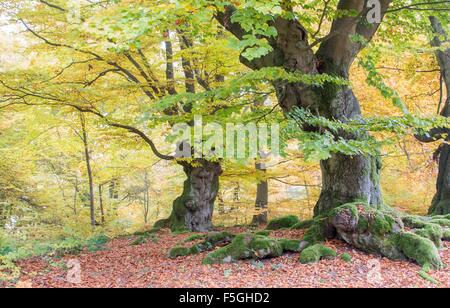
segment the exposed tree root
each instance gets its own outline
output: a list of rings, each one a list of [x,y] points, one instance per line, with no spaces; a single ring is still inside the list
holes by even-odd
[[[293,215],[289,215],[291,216],[287,216],[279,218],[274,219],[269,222],[266,228],[268,230],[277,230],[287,228],[291,228],[297,224],[301,222],[300,221],[298,217]]]
[[[227,232],[213,232],[206,235],[204,241],[200,243],[194,245],[188,248],[189,247],[178,246],[171,249],[169,253],[169,258],[174,258],[196,254],[207,251],[210,251],[219,246],[224,246],[222,245],[228,244],[233,241],[235,235]],[[186,241],[187,242],[195,240],[191,238]]]
[[[387,207],[374,208],[362,203],[353,203],[341,206],[331,211],[327,215],[323,215],[316,218],[314,223],[307,231],[304,239],[310,245],[321,242],[326,239],[337,237],[343,240],[349,244],[369,253],[379,254],[388,258],[396,260],[412,260],[425,267],[439,269],[443,267],[438,249],[442,247],[442,240],[447,240],[450,233],[448,227],[450,223],[449,217],[445,216],[431,217],[425,217],[407,216]]]
[[[304,243],[299,240],[274,239],[266,236],[251,234],[241,234],[236,236],[234,240],[230,244],[211,253],[204,259],[203,264],[221,264],[234,262],[240,260],[251,259],[255,260],[282,256],[281,255],[285,252],[298,252],[304,249]]]
[[[428,271],[432,269],[440,269],[444,266],[439,254],[439,250],[442,246],[442,240],[450,240],[450,215],[429,217],[409,216],[398,212],[388,207],[382,206],[375,208],[360,202],[355,202],[338,207],[323,215],[317,216],[314,220],[301,222],[295,216],[274,220],[271,224],[271,228],[285,228],[290,225],[292,229],[307,229],[302,240],[276,239],[269,237],[270,231],[266,230],[254,234],[250,233],[235,235],[224,233],[209,233],[204,241],[191,247],[174,247],[169,254],[171,258],[209,251],[213,251],[204,259],[203,264],[223,264],[248,259],[256,260],[281,256],[284,252],[301,252],[300,263],[306,263],[317,262],[323,258],[336,257],[336,252],[320,244],[329,239],[338,238],[363,251],[396,260],[411,260],[422,266],[421,275],[426,276]],[[214,251],[218,246],[224,246]]]

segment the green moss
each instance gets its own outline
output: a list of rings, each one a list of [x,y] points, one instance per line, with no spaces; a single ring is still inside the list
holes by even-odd
[[[206,235],[202,234],[195,234],[191,236],[190,236],[186,239],[183,241],[186,243],[196,241],[201,239],[205,239],[206,237]]]
[[[261,230],[263,231],[259,231],[255,233],[256,235],[269,236],[270,234],[270,230]]]
[[[313,244],[322,242],[326,240],[325,224],[327,220],[326,218],[318,217],[315,221],[313,225],[307,230],[304,236],[304,241],[309,242],[307,243]]]
[[[439,225],[443,227],[449,227],[450,229],[450,220],[444,219],[440,219],[434,218],[431,220],[431,224],[432,223]]]
[[[169,253],[169,257],[172,258],[197,254],[207,251],[211,250],[219,245],[228,243],[232,241],[234,237],[234,235],[230,233],[226,232],[212,232],[205,235],[194,235],[188,238],[189,241],[185,240],[185,242],[190,242],[201,238],[205,238],[205,241],[196,244],[189,248],[185,247],[178,246],[171,249]]]
[[[371,157],[371,170],[370,177],[372,182],[375,183],[379,183],[380,181],[380,172],[382,165],[381,155],[377,155]]]
[[[260,236],[256,235],[252,240],[249,247],[251,249],[255,252],[257,258],[261,258],[281,256],[283,253],[283,249],[281,245],[278,240],[274,239],[264,236]]]
[[[430,240],[434,243],[437,248],[441,248],[442,246],[443,230],[441,226],[435,224],[429,223],[424,228],[416,230],[416,234],[422,237],[426,238]]]
[[[362,202],[356,202],[354,203],[346,204],[335,209],[331,212],[330,217],[334,217],[340,215],[344,211],[348,212],[357,222],[357,229],[358,233],[364,233],[368,232],[372,234],[377,235],[383,236],[387,234],[392,233],[395,225],[396,225],[396,220],[393,215],[393,213],[389,213],[367,205]]]
[[[222,243],[231,242],[235,236],[235,235],[232,234],[228,232],[211,232],[206,235],[206,242],[208,242],[212,244],[212,245],[216,245]]]
[[[283,251],[290,252],[300,252],[302,249],[302,241],[298,240],[284,239],[280,239],[282,240],[279,240],[281,246],[283,250]]]
[[[353,259],[351,255],[347,253],[345,253],[341,255],[341,259],[346,262],[348,263],[352,261],[352,259]]]
[[[450,228],[443,228],[443,234],[442,239],[446,241],[450,241]]]
[[[370,216],[372,217],[369,221],[369,231],[377,235],[384,235],[392,232],[395,222],[394,218],[379,211],[373,211]]]
[[[137,237],[134,241],[132,241],[130,245],[135,246],[141,245],[147,242],[147,238],[142,236]]]
[[[269,230],[274,230],[286,228],[290,228],[292,227],[299,222],[299,218],[297,216],[291,215],[279,218],[274,219],[270,221],[266,229]]]
[[[396,246],[405,256],[411,260],[415,261],[422,266],[429,265],[434,268],[439,269],[443,267],[442,261],[441,261],[438,250],[432,241],[426,238],[420,236],[416,234],[406,232],[404,233],[396,234],[391,237],[393,241]]]
[[[323,258],[336,257],[337,255],[335,251],[323,245],[317,244],[318,245],[311,246],[307,248],[301,253],[299,261],[303,264],[314,263],[318,262]]]
[[[361,233],[363,233],[369,230],[369,220],[364,217],[359,217],[358,222],[358,231]]]
[[[450,198],[448,199],[441,200],[438,202],[436,201],[430,209],[430,214],[445,214],[443,215],[439,215],[445,217],[445,219],[450,219],[450,214],[447,213],[450,213]]]
[[[403,217],[402,219],[405,225],[406,226],[412,228],[423,228],[427,225],[427,221],[426,223],[425,218],[417,216],[406,216],[408,217]]]
[[[329,215],[331,217],[337,216],[341,211],[345,211],[348,210],[354,218],[359,219],[359,213],[358,206],[362,206],[361,205],[365,206],[365,204],[361,202],[354,202],[356,203],[351,203],[340,206],[332,210]]]
[[[169,253],[169,258],[175,258],[179,257],[186,256],[190,255],[191,253],[190,249],[185,247],[178,246],[173,248],[172,248]]]
[[[428,264],[424,266],[423,266],[420,272],[419,271],[419,276],[425,280],[426,280],[432,283],[437,284],[439,283],[434,279],[434,278],[429,275],[429,273],[432,269],[432,267]]]
[[[153,235],[161,230],[160,228],[153,228],[149,230],[142,230],[138,231],[133,234],[135,236],[139,236],[148,237],[153,236]]]
[[[301,221],[296,224],[295,225],[291,227],[291,229],[296,230],[301,230],[310,228],[314,223],[314,220],[304,220],[306,221]]]
[[[282,246],[280,245],[279,241],[265,236],[248,234],[241,234],[236,236],[230,244],[211,253],[203,260],[203,264],[221,264],[234,262],[238,260],[251,259],[261,259],[281,256],[283,252]]]

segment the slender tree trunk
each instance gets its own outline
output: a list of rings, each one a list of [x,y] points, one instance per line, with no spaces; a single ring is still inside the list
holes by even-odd
[[[257,183],[256,203],[255,205],[258,213],[254,215],[252,222],[253,225],[260,225],[267,224],[268,220],[268,214],[267,210],[268,206],[268,181],[265,179]],[[265,163],[257,163],[256,168],[257,172],[261,172],[266,173],[267,169]]]
[[[148,174],[146,170],[145,172],[144,181],[145,185],[144,198],[144,223],[147,224],[148,222],[148,217],[150,205],[150,196],[149,192],[150,186],[148,178]]]
[[[73,208],[74,214],[76,217],[77,213],[77,205],[78,189],[78,178],[76,178],[75,181],[74,193],[73,204]]]
[[[94,227],[96,226],[95,215],[95,200],[94,189],[93,176],[92,172],[90,155],[88,141],[88,137],[86,127],[86,123],[84,115],[80,112],[80,118],[82,130],[82,139],[84,147],[85,160],[88,177],[89,188],[90,214],[91,222],[91,226]]]
[[[172,43],[170,39],[170,32],[166,31],[164,35],[165,35],[166,39],[165,43],[166,65],[166,78],[168,83],[167,85],[167,89],[169,94],[172,95],[176,94],[175,81],[175,73],[173,61],[174,61],[173,56],[173,48]]]
[[[223,192],[222,193],[219,191],[217,199],[218,199],[218,213],[220,214],[224,214],[225,212],[225,204]]]
[[[219,191],[219,178],[222,172],[221,164],[217,162],[210,162],[203,159],[200,159],[194,162],[194,166],[184,162],[180,162],[183,168],[187,178],[184,184],[183,194],[175,200],[173,204],[173,208],[171,216],[167,219],[157,222],[154,226],[160,228],[167,227],[173,230],[188,230],[196,232],[206,232],[213,229],[212,219],[214,208],[214,203]]]
[[[103,199],[103,185],[100,184],[98,187],[99,197],[99,203],[101,215],[101,221],[103,225],[105,222],[104,204]]]

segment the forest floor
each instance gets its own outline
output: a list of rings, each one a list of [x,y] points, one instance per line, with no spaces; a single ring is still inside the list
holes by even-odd
[[[338,254],[349,253],[354,259],[350,262],[345,262],[339,257],[304,266],[298,262],[299,254],[291,254],[261,262],[243,261],[233,264],[206,266],[201,263],[207,253],[175,259],[168,259],[167,254],[170,249],[187,238],[187,234],[175,235],[164,229],[156,234],[156,238],[140,245],[130,245],[136,237],[131,237],[115,239],[108,243],[104,250],[93,253],[85,252],[78,255],[69,255],[59,258],[42,257],[25,260],[18,263],[22,274],[19,280],[14,283],[0,283],[0,287],[101,287],[108,288],[125,287],[162,288],[171,287],[207,288],[212,287],[227,288],[242,287],[246,288],[279,287],[297,288],[322,287],[347,287],[351,288],[366,287],[450,287],[450,268],[429,273],[437,281],[437,285],[419,276],[420,267],[410,262],[394,261],[366,254],[338,241],[330,241],[326,245],[336,250]],[[72,284],[67,281],[68,270],[65,264],[72,259],[78,260],[81,267],[81,284]],[[277,238],[302,238],[302,231],[283,231],[272,231],[271,236]],[[447,242],[441,253],[444,263],[450,265],[450,243]],[[226,230],[235,233],[246,231],[242,228],[232,228]]]

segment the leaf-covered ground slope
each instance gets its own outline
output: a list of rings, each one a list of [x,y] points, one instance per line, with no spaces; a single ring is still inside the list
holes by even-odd
[[[419,276],[420,267],[409,262],[389,260],[369,255],[353,249],[339,241],[332,241],[325,244],[338,252],[338,257],[334,259],[326,259],[314,264],[303,265],[299,261],[299,254],[290,254],[260,262],[243,261],[233,264],[206,266],[201,263],[208,252],[170,260],[166,255],[170,249],[191,236],[187,234],[174,235],[164,229],[156,235],[157,240],[151,238],[146,242],[136,245],[134,237],[115,239],[108,244],[106,250],[93,253],[86,252],[75,256],[66,256],[62,259],[44,257],[26,260],[19,263],[22,273],[19,281],[0,284],[4,287],[24,286],[41,287],[142,287],[146,288],[163,287],[287,287],[291,288],[306,287],[450,287],[450,272],[449,268],[429,273],[436,280],[437,284],[425,280]],[[82,275],[82,283],[78,285],[66,282],[67,270],[64,265],[69,259],[78,259],[81,265]],[[277,238],[302,238],[303,231],[281,231],[272,231],[271,236]],[[447,242],[441,253],[443,262],[450,265],[450,243]],[[227,230],[233,233],[245,232],[241,227]],[[377,275],[379,265],[381,275]],[[349,263],[348,254],[352,257]]]

